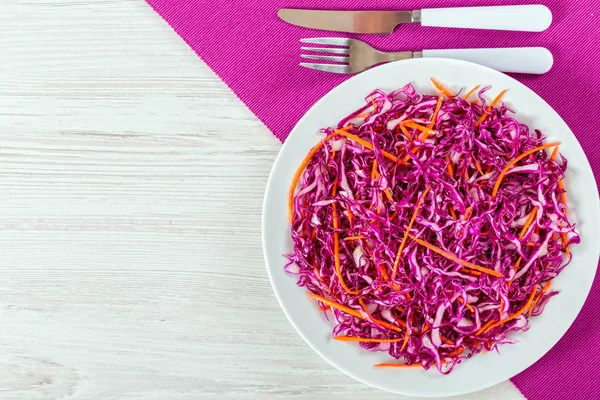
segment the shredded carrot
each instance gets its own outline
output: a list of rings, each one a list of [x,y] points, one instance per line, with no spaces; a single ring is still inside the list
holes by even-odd
[[[412,141],[412,136],[405,127],[402,123],[398,125],[399,126],[404,135],[410,140]]]
[[[352,225],[352,221],[353,221],[352,215],[349,209],[347,209],[346,212],[346,214],[348,218],[350,224]]]
[[[486,119],[490,112],[496,105],[500,100],[506,92],[508,90],[502,90],[494,99],[483,115],[481,117],[476,123],[475,126],[477,126]]]
[[[384,266],[383,265],[379,265],[379,269],[382,279],[386,281],[389,280],[389,276],[388,276]]]
[[[344,241],[348,241],[359,240],[364,238],[364,235],[359,235],[355,236],[349,236],[343,239]]]
[[[466,307],[472,312],[474,312],[474,308],[469,304],[465,302],[462,298],[463,297],[458,297],[457,299],[461,304],[465,304],[465,308]]]
[[[440,337],[443,343],[444,342],[446,344],[450,345],[454,345],[454,342],[442,336]]]
[[[534,219],[537,214],[537,206],[535,206],[532,210],[527,219],[520,233],[519,238],[520,239],[522,239],[530,226]]]
[[[526,304],[518,311],[512,315],[507,318],[503,320],[498,321],[497,323],[493,324],[486,329],[486,331],[488,331],[494,328],[512,320],[516,318],[528,310],[531,305],[531,304],[536,293],[536,287],[534,287],[528,300]]]
[[[475,165],[479,173],[480,173],[483,177],[484,173],[480,164],[478,161],[475,161]]]
[[[291,185],[289,192],[289,198],[288,203],[290,224],[293,220],[293,200],[295,192],[296,187],[301,176],[304,170],[312,158],[323,145],[326,142],[332,138],[338,135],[340,131],[336,131],[323,139],[315,145],[303,160],[295,174],[292,180]]]
[[[541,299],[545,292],[550,286],[551,285],[551,281],[548,281],[544,286],[541,291],[536,297],[533,302],[529,310],[528,315],[530,317],[537,305],[537,304]]]
[[[404,368],[417,367],[421,367],[421,364],[417,363],[410,364],[390,363],[378,363],[380,364],[375,364],[374,367],[379,368],[389,367],[396,368]]]
[[[453,164],[449,157],[450,156],[446,156],[446,161],[448,162],[447,169],[448,173],[453,177],[454,173]]]
[[[401,351],[403,351],[408,343],[410,336],[408,325],[407,324],[406,331],[404,338],[403,344],[400,350]]]
[[[359,143],[366,148],[370,150],[374,150],[372,144],[365,140],[360,138],[357,136],[349,133],[343,130],[337,130],[333,132],[336,133],[346,137],[358,143]],[[398,161],[397,157],[385,151],[382,151],[382,155],[387,158],[394,162],[398,162]]]
[[[475,336],[477,336],[483,332],[490,326],[494,323],[494,320],[490,320],[484,325],[476,332]]]
[[[386,188],[384,191],[384,193],[390,202],[394,202],[393,197],[389,189],[390,188]]]
[[[397,217],[397,212],[395,212],[390,216],[389,221],[391,221]]]
[[[377,178],[377,175],[379,175],[377,170],[378,166],[378,164],[376,158],[373,162],[373,164],[371,174],[371,180],[373,180]]]
[[[388,329],[396,331],[401,333],[402,329],[385,321],[376,318],[371,315],[365,305],[363,300],[359,297],[358,299],[359,303],[363,309],[364,312],[368,315],[370,320],[374,323]],[[398,319],[396,322],[403,327],[407,326],[406,325],[403,321]]]
[[[409,234],[408,236],[415,241],[421,245],[447,258],[452,261],[457,263],[465,267],[479,271],[494,276],[499,277],[503,277],[503,274],[491,269],[485,268],[469,262],[462,260],[454,255],[427,242],[419,239]]]
[[[535,148],[527,151],[523,153],[508,163],[501,172],[496,182],[492,192],[492,198],[494,198],[506,173],[519,161],[524,158],[534,153],[551,147],[557,146],[561,143],[557,142],[553,142]]]
[[[428,127],[425,127],[411,121],[406,121],[408,122],[403,123],[405,127],[406,126],[410,128],[416,129],[426,134],[425,138],[429,135],[437,133],[434,130]],[[420,140],[424,140],[421,137],[423,137],[423,135],[420,136]]]
[[[452,217],[456,220],[458,219],[458,217],[454,210],[450,205],[449,207],[449,212]]]
[[[466,210],[463,218],[464,220],[468,220],[469,216],[470,217],[473,207],[471,206],[469,206]]]
[[[453,97],[454,95],[439,82],[435,79],[434,78],[430,78],[431,81],[435,87],[448,97]]]
[[[338,233],[339,226],[339,222],[337,214],[337,204],[333,202],[333,225],[334,233],[333,237],[334,243],[334,257],[336,273],[338,279],[341,285],[345,291],[349,294],[356,294],[360,292],[358,290],[354,291],[350,290],[347,286],[343,278],[341,271],[341,264],[339,256],[339,231]]]
[[[404,340],[404,338],[388,339],[363,338],[359,337],[351,336],[338,336],[334,337],[335,340],[344,341],[366,342],[367,343],[390,343],[399,342]]]
[[[481,85],[476,85],[475,87],[465,94],[464,99],[467,100],[473,92],[474,93],[480,86]]]
[[[458,271],[462,273],[467,273],[476,276],[480,276],[483,274],[480,272],[475,270],[471,270],[466,268],[462,268]]]
[[[432,129],[435,125],[437,118],[437,116],[441,107],[443,98],[443,93],[440,93],[436,107],[432,116],[431,121],[428,125],[427,127],[428,129]]]
[[[566,190],[565,190],[563,180],[559,181],[557,186],[561,191],[562,189],[561,197],[561,201],[566,207]],[[568,247],[568,238],[566,234],[562,233],[560,234],[563,245],[563,250],[564,248],[567,255],[568,257],[570,253]],[[565,212],[565,216],[567,215],[567,211],[565,208],[564,214]]]
[[[415,220],[422,203],[425,197],[428,193],[430,191],[430,187],[427,187],[421,195],[418,200],[416,204],[415,209],[407,227],[404,236],[400,245],[398,249],[396,257],[394,263],[392,273],[392,279],[394,279],[396,275],[402,251],[404,247],[408,237],[411,228]]]
[[[555,160],[556,156],[558,152],[558,146],[557,148],[556,146],[551,154],[550,160],[551,158],[551,160]]]

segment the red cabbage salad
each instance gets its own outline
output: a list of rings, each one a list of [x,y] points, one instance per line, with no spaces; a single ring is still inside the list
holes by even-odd
[[[377,89],[368,96],[364,106],[339,122],[337,127],[323,129],[324,138],[308,153],[295,175],[289,192],[289,203],[293,251],[284,270],[298,276],[298,285],[304,287],[328,320],[334,321],[333,339],[356,342],[366,350],[390,353],[391,361],[374,367],[436,367],[439,372],[448,374],[455,365],[477,353],[498,351],[499,345],[517,342],[508,333],[528,330],[531,317],[540,315],[551,297],[559,293],[551,289],[551,282],[571,260],[570,245],[579,243],[579,237],[568,217],[563,181],[568,161],[558,153],[559,142],[547,142],[543,134],[518,122],[502,100],[505,90],[489,102],[485,96],[490,87],[454,94],[432,78],[440,96],[418,94],[411,83],[388,94]]]

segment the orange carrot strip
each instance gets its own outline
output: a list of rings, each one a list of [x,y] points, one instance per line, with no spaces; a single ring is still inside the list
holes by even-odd
[[[324,297],[311,292],[307,292],[307,295],[312,298],[319,301],[324,304],[331,307],[339,310],[348,314],[364,320],[366,319],[359,311],[348,307],[331,300]]]
[[[403,344],[400,350],[401,351],[403,351],[408,343],[410,336],[409,330],[407,324],[406,331],[404,338]]]
[[[383,280],[388,281],[389,279],[389,278],[386,271],[384,266],[382,265],[380,265],[379,268],[379,270],[381,274]]]
[[[441,340],[446,344],[450,345],[454,345],[454,342],[442,336],[441,335]]]
[[[534,206],[534,207],[530,213],[522,229],[519,236],[519,239],[522,239],[533,221],[534,220],[537,213],[537,206]],[[515,271],[516,273],[519,269],[520,264],[522,260],[522,256],[521,258],[520,256],[515,265]],[[510,288],[512,284],[513,280],[512,280],[508,282],[508,287]]]
[[[551,281],[548,281],[544,286],[541,291],[536,297],[533,302],[529,310],[528,315],[529,316],[531,316],[532,313],[537,304],[540,300],[545,292],[551,284]]]
[[[476,123],[475,126],[477,126],[486,119],[490,112],[496,105],[500,100],[506,92],[508,90],[502,90],[496,97],[492,102],[489,107],[487,107],[486,111]]]
[[[349,209],[347,209],[346,212],[346,214],[348,218],[350,224],[352,224],[352,219],[353,221],[352,215]]]
[[[431,119],[432,122],[429,123],[427,127],[428,129],[432,129],[435,125],[436,119],[442,104],[443,95],[444,94],[440,93],[437,104]]]
[[[467,221],[470,216],[472,211],[472,208],[474,207],[470,206],[466,209],[463,219]]]
[[[390,216],[389,221],[391,221],[397,217],[397,212],[395,212]]]
[[[378,174],[377,167],[378,169],[378,164],[376,158],[373,162],[373,164],[371,174],[371,180],[377,179],[376,178]]]
[[[366,148],[372,150],[374,150],[372,144],[365,140],[358,137],[358,136],[354,135],[342,130],[337,130],[333,133],[336,133],[346,137],[362,145]],[[394,162],[398,161],[397,157],[385,151],[382,151],[382,155],[387,158]]]
[[[499,277],[503,277],[503,274],[491,269],[485,268],[469,262],[463,260],[450,253],[431,244],[425,241],[419,239],[409,234],[408,236],[415,241],[421,245],[447,258],[452,261],[457,263],[465,267],[479,271],[494,276]]]
[[[289,197],[288,204],[290,224],[293,219],[293,200],[295,192],[296,187],[301,176],[304,170],[312,158],[323,145],[323,143],[338,135],[340,131],[336,131],[323,139],[315,145],[303,160],[295,174],[292,180],[291,185],[289,192]]]
[[[389,189],[390,188],[386,188],[384,191],[384,193],[390,202],[393,202],[394,201],[391,193]]]
[[[469,304],[465,302],[462,298],[463,297],[458,297],[457,299],[461,304],[465,304],[466,307],[472,312],[474,312],[474,308]]]
[[[458,271],[462,273],[467,273],[474,276],[481,276],[482,274],[481,272],[473,270],[470,270],[466,268],[462,268]]]
[[[448,162],[447,169],[450,176],[453,176],[454,174],[453,164],[449,157],[450,156],[446,156],[446,161]]]
[[[359,235],[355,236],[349,236],[343,239],[343,241],[348,241],[359,240],[364,238],[364,235]]]
[[[488,331],[494,328],[512,320],[516,318],[528,310],[531,305],[531,304],[536,293],[536,287],[534,287],[528,300],[526,304],[518,311],[512,315],[507,318],[496,323],[487,328],[486,331]]]
[[[452,217],[456,220],[458,219],[458,217],[454,210],[450,205],[449,207],[449,212]]]
[[[421,195],[418,200],[416,204],[415,209],[407,227],[402,241],[397,252],[392,272],[392,279],[395,278],[400,259],[402,251],[404,247],[406,242],[411,228],[415,220],[422,203],[425,197],[428,193],[430,191],[430,187],[427,187]]]
[[[390,343],[399,342],[404,340],[404,338],[390,339],[381,339],[369,338],[365,338],[350,336],[337,336],[333,338],[336,340],[343,341],[367,342],[365,343]]]
[[[364,301],[359,296],[358,300],[363,310],[369,317],[372,322],[385,328],[396,331],[401,333],[402,329],[385,321],[376,318],[371,315],[368,310],[364,303]],[[397,323],[403,327],[405,327],[406,324],[401,320],[396,320]]]
[[[535,206],[529,215],[520,233],[519,238],[520,239],[522,239],[533,221],[537,213],[537,206]]]
[[[349,294],[356,294],[360,292],[358,290],[354,291],[349,289],[344,281],[341,271],[341,264],[339,256],[339,232],[337,231],[339,227],[339,222],[337,214],[337,204],[333,202],[333,218],[334,238],[333,236],[334,244],[334,257],[336,274],[339,281],[344,290]]]
[[[404,135],[410,140],[412,141],[412,136],[404,126],[401,122],[399,125],[399,126]]]
[[[557,146],[561,143],[558,142],[553,142],[535,148],[527,151],[523,153],[508,163],[501,172],[496,182],[492,192],[492,198],[494,198],[506,173],[519,161],[524,158],[538,151],[544,150],[544,149]]]
[[[475,87],[465,94],[464,99],[467,100],[473,92],[474,93],[480,86],[481,85],[476,85]]]
[[[558,147],[556,147],[551,154],[550,160],[555,160],[556,156],[558,152]]]
[[[391,363],[378,363],[380,364],[375,364],[374,367],[379,368],[391,367],[394,368],[404,368],[419,367],[422,365],[418,363],[409,364]]]
[[[483,332],[490,326],[494,323],[494,320],[490,320],[476,332],[475,336],[477,336]]]
[[[435,79],[434,78],[430,78],[431,81],[435,87],[448,97],[453,97],[454,95],[439,82]]]
[[[409,121],[404,123],[404,126],[415,129],[419,130],[428,135],[434,134],[436,133],[433,129],[426,127],[420,125],[411,121]],[[426,135],[425,138],[427,137]]]
[[[475,161],[475,165],[479,173],[480,173],[483,177],[484,173],[480,164],[478,161]]]

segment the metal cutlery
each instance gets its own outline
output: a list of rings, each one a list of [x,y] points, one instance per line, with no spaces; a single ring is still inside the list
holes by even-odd
[[[356,74],[378,64],[413,58],[449,58],[473,62],[504,72],[542,74],[548,71],[553,65],[553,57],[548,49],[540,47],[494,48],[466,49],[444,49],[396,52],[382,52],[359,40],[346,38],[308,38],[301,39],[301,43],[308,43],[320,45],[329,45],[341,47],[300,47],[304,51],[337,54],[331,55],[301,54],[301,58],[338,63],[300,63],[301,66],[322,71],[345,74]]]
[[[423,26],[484,29],[539,32],[547,29],[552,20],[552,12],[544,5],[517,5],[509,6],[472,7],[426,9],[411,11],[344,11],[289,9],[280,9],[278,13],[279,18],[291,24],[308,28],[353,33],[391,33],[397,25],[405,23],[419,23]]]

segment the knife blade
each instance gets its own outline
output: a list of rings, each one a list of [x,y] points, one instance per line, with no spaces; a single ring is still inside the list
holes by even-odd
[[[402,23],[420,22],[420,11],[400,11],[396,12],[392,11],[341,11],[319,10],[287,9],[283,8],[278,11],[278,15],[282,20],[291,24],[307,28],[354,33],[380,33],[382,34],[391,33],[396,26]]]
[[[412,11],[344,11],[324,10],[280,9],[277,14],[282,20],[291,24],[307,28],[354,33],[364,33],[387,34],[391,33],[397,25],[405,23],[419,23],[423,26],[518,31],[540,32],[548,28],[552,21],[552,13],[545,5],[496,6],[425,9]]]

